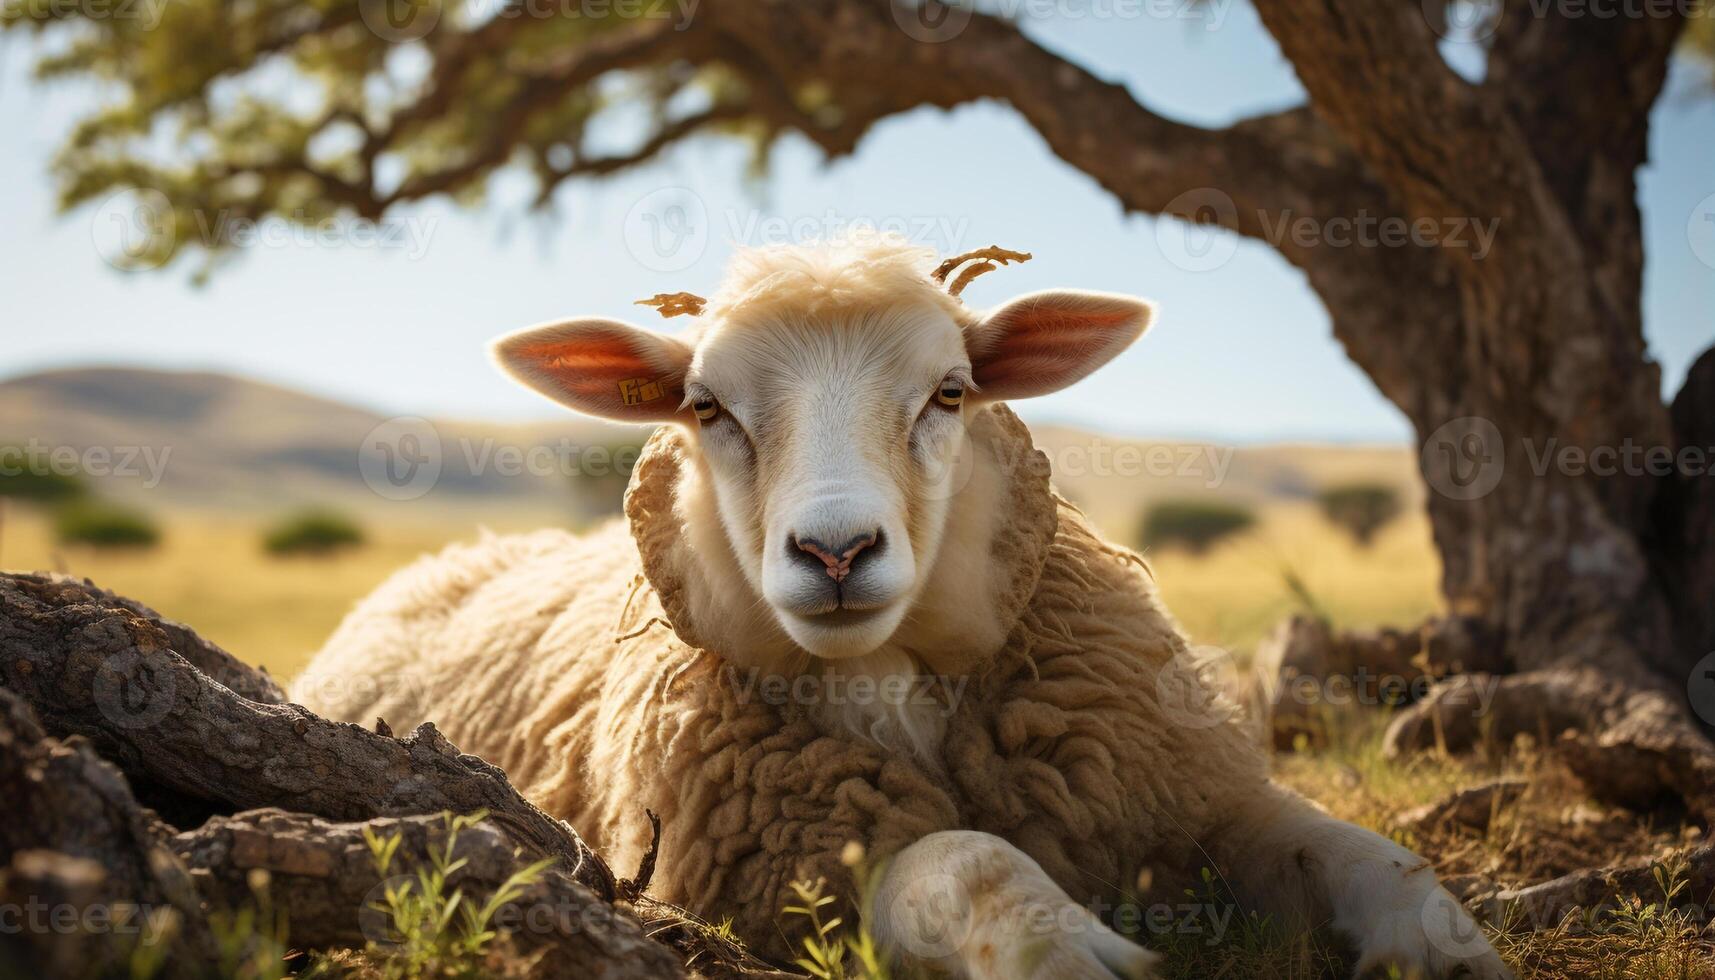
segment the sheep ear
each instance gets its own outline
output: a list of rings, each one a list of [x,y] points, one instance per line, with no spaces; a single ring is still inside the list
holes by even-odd
[[[1021,296],[993,312],[967,333],[966,344],[979,399],[987,401],[1032,397],[1060,390],[1078,381],[1115,357],[1143,334],[1153,318],[1154,308],[1144,301],[1124,295],[1073,290],[1051,290]]]
[[[679,420],[684,395],[683,380],[692,360],[693,349],[684,342],[614,320],[583,318],[529,328],[499,338],[492,346],[493,357],[503,371],[526,386],[576,411],[620,422],[649,423]]]

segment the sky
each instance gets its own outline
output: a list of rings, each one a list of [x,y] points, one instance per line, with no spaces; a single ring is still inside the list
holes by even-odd
[[[772,152],[765,182],[748,174],[748,149],[718,138],[695,139],[640,170],[562,186],[546,216],[525,212],[534,185],[518,174],[495,178],[483,209],[462,211],[442,198],[391,213],[375,237],[346,227],[330,237],[261,228],[251,246],[201,287],[192,283],[196,255],[152,272],[121,272],[107,261],[122,244],[132,197],[56,214],[49,161],[92,93],[74,86],[41,87],[28,76],[35,52],[23,37],[0,38],[0,378],[57,367],[117,364],[224,371],[265,379],[393,414],[509,420],[552,418],[558,409],[500,377],[485,359],[486,341],[511,329],[573,315],[605,315],[672,330],[633,301],[664,290],[712,294],[733,247],[849,231],[854,226],[892,228],[945,254],[993,244],[1035,253],[1034,261],[978,279],[965,298],[986,307],[1033,289],[1078,286],[1150,297],[1161,311],[1149,335],[1109,366],[1069,390],[1016,406],[1029,419],[1131,434],[1230,441],[1409,442],[1411,429],[1333,340],[1325,311],[1302,277],[1265,244],[1184,226],[1173,220],[1125,213],[1095,182],[1059,160],[1015,113],[998,103],[913,112],[876,125],[852,157],[828,164],[802,138],[790,137]],[[1015,5],[1023,29],[1037,41],[1126,87],[1152,110],[1189,123],[1215,126],[1303,101],[1291,68],[1244,3],[1095,5],[1064,1]],[[1639,175],[1646,236],[1645,333],[1671,394],[1696,355],[1715,340],[1715,100],[1700,67],[1678,63],[1652,121],[1651,161]],[[621,150],[640,128],[621,113],[596,135]],[[1448,61],[1471,76],[1481,71],[1477,48],[1449,43]]]

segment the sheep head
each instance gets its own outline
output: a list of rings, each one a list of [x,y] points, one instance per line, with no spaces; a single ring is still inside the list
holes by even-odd
[[[1033,292],[984,315],[971,310],[944,285],[948,272],[929,272],[933,256],[888,242],[855,249],[792,246],[740,253],[723,288],[687,334],[672,337],[608,319],[582,318],[531,328],[497,340],[494,352],[501,367],[522,383],[577,411],[616,421],[681,425],[696,456],[682,492],[703,498],[711,527],[688,526],[685,534],[711,552],[727,549],[750,594],[733,593],[734,606],[763,603],[794,646],[817,657],[838,659],[870,655],[894,637],[909,611],[933,602],[957,601],[959,579],[977,558],[959,554],[958,524],[976,519],[960,506],[959,460],[971,419],[994,402],[1058,391],[1110,360],[1143,334],[1153,313],[1146,303],[1127,296],[1067,290]]]

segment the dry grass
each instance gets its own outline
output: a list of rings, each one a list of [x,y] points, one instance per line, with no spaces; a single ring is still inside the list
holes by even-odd
[[[269,521],[182,513],[162,516],[162,544],[148,551],[106,550],[57,546],[47,516],[13,507],[0,539],[0,567],[17,570],[57,570],[89,578],[100,586],[140,600],[166,616],[185,622],[244,660],[265,667],[279,677],[289,677],[304,666],[352,605],[399,567],[454,540],[474,538],[479,529],[473,520],[366,526],[366,544],[331,556],[277,557],[265,552],[262,536]],[[526,517],[517,527],[540,526]]]

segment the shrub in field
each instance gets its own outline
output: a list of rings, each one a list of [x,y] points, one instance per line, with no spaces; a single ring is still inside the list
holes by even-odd
[[[267,531],[263,543],[266,551],[272,555],[327,554],[343,548],[354,547],[364,542],[363,530],[353,521],[336,513],[316,510],[303,512],[287,518]]]
[[[105,548],[148,548],[158,543],[161,534],[155,522],[144,513],[126,508],[93,500],[85,500],[67,504],[58,510],[55,517],[56,538],[63,544],[79,544]]]
[[[1378,530],[1399,514],[1401,507],[1398,493],[1390,486],[1372,483],[1356,483],[1328,488],[1318,494],[1318,502],[1325,518],[1350,533],[1361,546],[1369,546]]]
[[[0,466],[0,497],[38,503],[56,504],[82,498],[87,492],[86,486],[77,476],[28,466]],[[0,447],[0,460],[8,459],[8,450]]]
[[[1139,537],[1140,544],[1145,548],[1180,546],[1200,554],[1217,542],[1252,526],[1256,522],[1253,513],[1243,506],[1212,501],[1181,500],[1162,502],[1151,507],[1145,517]]]

